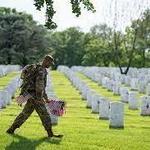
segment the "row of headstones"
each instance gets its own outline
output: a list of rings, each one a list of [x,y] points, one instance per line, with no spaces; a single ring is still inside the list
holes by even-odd
[[[88,87],[88,85],[79,78],[76,75],[72,70],[65,66],[58,66],[57,70],[65,74],[75,87],[80,91],[82,98],[86,100],[87,102],[87,107],[91,108],[93,113],[99,113],[99,119],[105,119],[109,120],[109,127],[112,128],[123,128],[124,126],[124,104],[121,102],[111,102]]]
[[[139,91],[141,93],[147,93],[149,92],[149,88],[150,78],[149,80],[150,76],[149,75],[145,75],[139,74],[140,75],[136,77],[132,77],[128,75],[122,75],[118,73],[115,72],[109,77],[118,83],[119,84],[124,84],[124,85],[129,87],[133,90]]]
[[[22,68],[18,65],[0,65],[0,77],[4,76],[9,73],[13,71],[18,71]]]
[[[14,78],[4,89],[0,90],[0,109],[3,108],[4,108],[11,103],[12,99],[12,96],[13,98],[17,89],[20,85],[20,81],[18,76]]]
[[[80,67],[74,66],[70,68],[72,69],[72,70],[84,73],[85,74],[93,80],[100,84],[104,84],[104,86],[109,86],[107,87],[111,89],[112,85],[115,84],[117,85],[115,86],[120,86],[122,84],[126,85],[124,86],[129,86],[132,90],[136,90],[140,92],[140,93],[144,93],[148,95],[149,95],[150,91],[150,73],[149,69],[144,69],[146,70],[148,74],[142,72],[142,74],[139,73],[137,77],[134,77],[130,75],[123,75],[118,72],[120,71],[116,71],[118,70],[114,68],[96,67],[84,67],[78,66]]]
[[[129,90],[129,88],[122,86],[116,82],[116,81],[105,76],[106,77],[101,77],[102,82],[101,85],[106,88],[113,92],[115,94],[119,94],[121,97],[121,101],[127,103],[129,103],[129,109],[136,110],[134,109],[139,109],[140,106],[141,110],[141,115],[148,115],[149,117],[150,113],[150,84],[148,84],[147,91],[147,95],[142,97],[141,99],[141,103],[140,105],[140,101],[138,97],[138,92],[134,90],[135,91]],[[77,71],[81,70],[79,71],[90,78],[95,81],[95,79],[93,79],[94,73],[89,71],[90,72],[85,71],[87,72],[81,72],[83,71],[80,69],[75,70]],[[72,69],[74,70],[76,69]]]
[[[123,74],[120,74],[120,69],[117,67],[98,67],[94,66],[90,67],[78,66],[73,66],[71,67],[74,71],[78,71],[76,70],[80,71],[86,68],[86,69],[90,69],[91,71],[91,69],[96,72],[100,73],[101,71],[107,73],[108,73],[108,75],[111,73],[117,73],[121,75]],[[130,68],[127,75],[133,78],[135,78],[139,76],[139,74],[143,75],[147,75],[149,74],[150,76],[150,69],[148,68],[136,68],[130,67]],[[123,70],[123,71],[127,68],[125,67],[121,69]]]
[[[117,81],[115,78],[107,77],[106,74],[101,73],[103,72],[99,73],[95,73],[95,71],[91,71],[94,69],[90,70],[89,69],[86,71],[81,71],[85,69],[82,67],[72,67],[74,70],[79,71],[83,73],[90,78],[95,81],[102,85],[110,90],[114,91],[115,94],[119,94],[119,86],[120,88],[122,83],[123,85],[122,81],[123,83],[123,80],[119,81],[119,78]],[[138,86],[138,80],[134,79],[133,80],[129,81],[131,80],[127,80],[131,83],[131,89],[133,90],[137,90]],[[149,95],[150,91],[150,86],[148,83],[147,90],[147,95]],[[141,85],[140,88],[140,89],[144,89],[144,87],[140,84]],[[121,76],[125,77],[127,76],[123,75]],[[115,76],[118,77],[120,76]]]
[[[53,99],[57,99],[56,95],[53,88],[52,81],[50,73],[48,73],[47,77],[47,81],[46,90],[45,88],[48,98]],[[58,123],[58,116],[52,114],[48,111],[49,114],[51,118],[51,121],[52,125],[57,125]]]

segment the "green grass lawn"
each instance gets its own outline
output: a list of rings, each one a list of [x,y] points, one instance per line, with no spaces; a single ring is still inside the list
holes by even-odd
[[[19,112],[23,109],[21,108],[14,102],[9,106],[1,111],[0,112],[0,150],[37,150],[102,150],[150,150],[150,117],[141,117],[139,114],[139,110],[134,111],[128,110],[127,104],[125,110],[125,129],[109,129],[109,121],[105,120],[98,120],[98,114],[92,114],[90,109],[86,109],[86,101],[83,101],[78,91],[74,88],[70,82],[63,74],[56,71],[52,71],[51,74],[55,92],[57,96],[67,102],[67,111],[65,115],[59,119],[59,125],[53,128],[55,133],[65,134],[62,139],[58,139],[54,138],[50,139],[46,138],[46,133],[42,126],[39,118],[35,112],[32,115],[25,123],[21,128],[16,130],[16,135],[11,136],[4,133]],[[119,95],[114,97],[111,92],[107,93],[106,89],[103,89],[90,80],[87,80],[88,84],[90,84],[93,89],[97,89],[97,91],[105,93],[106,97],[107,95],[113,100],[118,100],[120,99]]]

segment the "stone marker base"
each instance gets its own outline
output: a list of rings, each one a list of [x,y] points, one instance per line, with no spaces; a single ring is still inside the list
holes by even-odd
[[[109,120],[109,118],[105,117],[99,117],[100,120]]]
[[[124,126],[118,126],[120,127],[113,126],[109,126],[110,129],[124,129]]]

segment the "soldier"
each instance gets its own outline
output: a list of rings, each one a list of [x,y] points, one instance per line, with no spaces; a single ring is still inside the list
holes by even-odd
[[[49,100],[45,91],[46,83],[46,79],[47,73],[46,68],[49,68],[54,62],[53,56],[47,55],[44,59],[42,63],[43,64],[35,64],[36,71],[35,76],[32,75],[30,84],[27,85],[29,86],[24,86],[21,91],[21,94],[25,92],[24,91],[28,92],[32,97],[33,98],[29,98],[22,111],[16,118],[11,126],[6,132],[10,134],[14,134],[15,129],[18,128],[27,120],[34,110],[35,109],[40,118],[43,125],[46,131],[47,131],[48,137],[62,137],[62,135],[54,135],[52,131],[52,127],[50,115],[49,115],[45,106],[45,102]]]

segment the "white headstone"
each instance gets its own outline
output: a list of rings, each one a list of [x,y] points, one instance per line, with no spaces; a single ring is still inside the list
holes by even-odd
[[[113,87],[113,93],[117,95],[119,94],[120,89],[120,85],[116,83],[115,83]]]
[[[58,123],[58,116],[56,116],[52,114],[50,114],[51,120],[51,124],[53,125],[57,125]]]
[[[87,99],[87,95],[89,91],[89,88],[86,86],[84,86],[84,89],[82,91],[82,97],[85,101]]]
[[[107,84],[107,89],[110,89],[108,90],[113,91],[113,86],[114,88],[115,81],[114,81],[110,79],[108,83]]]
[[[101,98],[99,104],[99,119],[109,119],[109,112],[110,102],[107,100],[103,98]]]
[[[138,109],[138,102],[139,104],[138,97],[138,92],[130,91],[129,94],[129,109],[135,110]]]
[[[98,113],[99,111],[99,105],[100,99],[100,95],[94,95],[92,101],[92,112],[94,113]]]
[[[57,125],[58,123],[58,116],[56,116],[50,113],[49,108],[46,106],[48,112],[51,118],[51,124],[53,125]]]
[[[139,81],[138,90],[140,93],[145,93],[146,84],[144,80],[143,81]]]
[[[3,91],[0,91],[0,99],[1,103],[0,101],[1,105],[0,103],[1,107],[1,108],[5,108],[7,104],[7,103],[4,98],[4,94]]]
[[[124,128],[124,104],[119,102],[111,102],[110,105],[110,111],[109,126],[111,128]]]
[[[138,90],[138,79],[136,78],[132,78],[131,80],[130,87],[131,85],[131,90]]]
[[[103,77],[102,84],[103,87],[107,88],[107,83],[109,79],[108,77]]]
[[[4,103],[2,97],[2,93],[0,91],[0,109],[3,108]]]
[[[150,116],[150,96],[144,96],[142,97],[141,108],[141,115],[146,116]]]
[[[5,90],[2,91],[3,95],[3,100],[5,101],[6,105],[10,104],[9,93]]]
[[[95,95],[95,92],[90,90],[87,94],[87,108],[91,108],[92,104],[92,100],[94,95]]]
[[[121,101],[127,103],[128,101],[128,92],[129,92],[128,88],[124,87],[120,87],[120,89]]]
[[[149,97],[150,95],[150,84],[149,82],[146,88],[146,93]]]
[[[131,77],[127,75],[126,77],[125,75],[125,85],[130,86]]]

